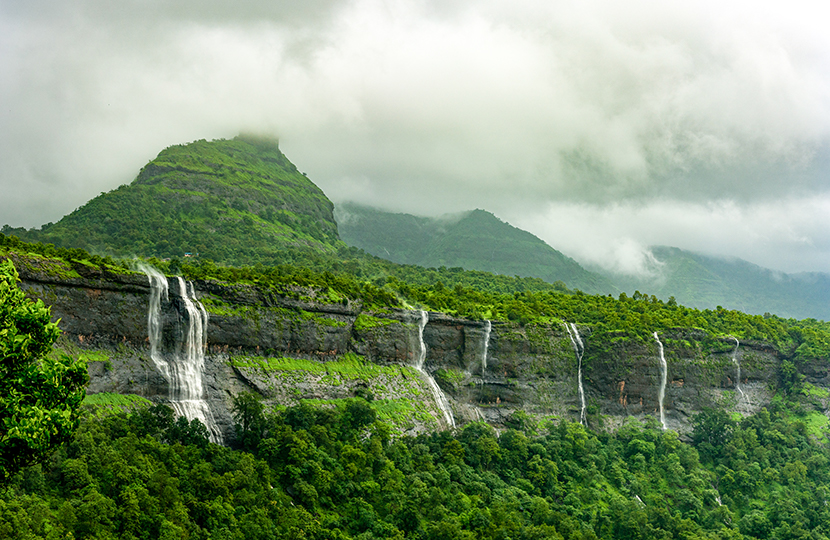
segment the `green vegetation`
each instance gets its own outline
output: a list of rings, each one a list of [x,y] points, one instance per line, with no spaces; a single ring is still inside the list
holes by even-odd
[[[551,283],[558,283],[592,293],[606,293],[618,290],[605,278],[588,271],[535,236],[500,220],[492,214],[483,210],[476,210],[459,215],[440,218],[428,218],[382,211],[353,204],[346,204],[336,210],[341,238],[347,243],[360,248],[374,255],[402,264],[413,264],[425,267],[460,267],[510,276],[536,277]]]
[[[778,347],[793,368],[781,373],[787,388],[801,384],[797,371],[802,362],[818,358],[830,358],[830,324],[812,319],[798,321],[770,315],[749,315],[732,309],[699,310],[679,305],[673,298],[666,301],[636,291],[633,296],[592,295],[565,290],[535,278],[513,278],[457,268],[428,269],[400,265],[365,255],[355,248],[340,248],[336,255],[298,255],[298,263],[272,266],[235,267],[221,266],[209,260],[177,261],[149,260],[166,273],[179,272],[191,280],[216,280],[232,285],[259,287],[268,294],[310,301],[320,298],[325,304],[335,297],[343,304],[356,300],[366,308],[380,310],[395,307],[417,306],[475,320],[488,319],[512,322],[521,326],[554,325],[569,321],[590,326],[593,331],[586,352],[586,360],[605,354],[617,342],[625,340],[653,341],[652,333],[673,334],[679,329],[699,329],[709,335],[703,341],[704,353],[731,350],[733,344],[720,338],[733,336],[741,340],[765,341]],[[61,250],[48,245],[32,244],[0,235],[0,244],[9,256],[30,253],[71,254],[73,259],[90,261],[106,269],[116,262],[91,255],[79,249]],[[206,308],[216,313],[236,313],[232,307],[207,299]],[[384,318],[366,315],[358,323],[366,328],[383,323]]]
[[[820,273],[786,274],[761,267],[739,259],[720,259],[669,247],[660,246],[652,248],[653,255],[660,263],[654,278],[612,275],[606,276],[624,291],[647,290],[663,299],[673,296],[684,305],[700,308],[713,308],[719,305],[749,313],[775,313],[781,316],[802,318],[809,317],[830,320],[830,276]]]
[[[259,369],[265,371],[304,371],[314,374],[336,376],[343,380],[371,380],[385,374],[400,375],[403,371],[414,377],[414,371],[409,367],[397,365],[383,366],[367,361],[361,356],[351,352],[347,352],[336,360],[326,362],[302,359],[288,358],[241,356],[232,356],[231,363],[236,367]]]
[[[444,266],[472,264],[483,256],[471,248],[504,234],[523,250],[535,242],[483,212],[472,212],[433,245],[429,269],[382,260],[339,242],[330,201],[283,157],[274,142],[240,136],[232,141],[199,142],[165,149],[132,183],[95,199],[60,222],[37,231],[3,230],[59,245],[26,242],[0,233],[0,369],[0,461],[6,480],[0,493],[0,538],[328,539],[415,538],[425,539],[592,538],[655,539],[828,538],[830,534],[828,420],[821,412],[828,393],[805,382],[805,364],[830,359],[830,324],[755,315],[724,309],[693,309],[637,292],[612,297],[569,290],[564,284]],[[697,415],[690,445],[649,419],[645,425],[630,420],[614,433],[591,432],[579,425],[515,413],[500,436],[484,423],[471,423],[456,431],[410,437],[392,436],[431,416],[422,403],[400,398],[391,384],[420,384],[419,375],[409,366],[379,366],[350,353],[329,362],[263,356],[230,358],[236,368],[260,371],[278,382],[294,377],[332,386],[372,381],[352,392],[358,398],[303,401],[289,408],[267,411],[254,394],[235,396],[236,449],[210,445],[204,425],[174,417],[172,410],[137,397],[98,393],[84,400],[85,415],[75,435],[86,375],[83,361],[109,363],[109,355],[80,351],[78,361],[48,350],[58,333],[44,305],[23,300],[10,259],[22,271],[68,280],[129,273],[129,263],[85,252],[80,246],[103,254],[142,254],[163,271],[196,280],[212,280],[262,295],[367,309],[378,315],[392,307],[419,307],[475,320],[490,319],[504,323],[500,339],[525,339],[547,351],[546,330],[567,321],[590,327],[586,365],[627,341],[652,344],[655,330],[678,350],[727,353],[734,347],[729,337],[774,343],[781,357],[777,394],[769,409],[749,418],[732,417],[719,409]],[[213,314],[259,319],[259,308],[241,307],[208,297],[204,304]],[[344,322],[300,309],[280,311],[295,323],[341,326]],[[354,325],[359,330],[377,329],[396,322],[362,312]],[[443,369],[436,375],[452,385],[464,379],[461,371]],[[590,290],[597,282],[573,285]],[[72,440],[52,453],[58,442]]]
[[[132,394],[118,394],[106,392],[92,394],[87,394],[82,403],[85,408],[92,412],[93,411],[100,416],[103,414],[114,413],[129,412],[137,407],[148,406],[152,403],[144,397]]]
[[[18,286],[18,274],[10,260],[0,262],[0,483],[21,467],[47,459],[57,446],[70,438],[78,422],[78,410],[85,393],[85,386],[88,381],[85,362],[64,355],[57,356],[49,354],[60,332],[56,323],[50,322],[50,310],[39,300],[35,302],[27,299]]]
[[[400,324],[398,320],[372,316],[365,313],[360,313],[354,323],[354,328],[357,330],[367,330],[373,328],[388,326],[392,324]]]
[[[379,418],[387,422],[394,433],[401,434],[414,427],[414,420],[433,425],[435,421],[427,407],[410,397],[423,395],[421,376],[413,367],[397,364],[381,365],[366,361],[362,356],[349,352],[335,360],[321,361],[303,359],[237,355],[231,357],[230,362],[235,368],[268,376],[270,380],[296,387],[317,388],[322,392],[333,387],[351,388],[351,394],[368,399]],[[340,406],[346,402],[341,399],[327,400],[303,400],[317,405]],[[292,401],[296,401],[296,396],[289,396]]]
[[[446,381],[452,385],[457,385],[461,383],[465,377],[465,373],[459,370],[450,368],[446,369],[440,368],[436,373],[436,377]]]
[[[143,168],[134,182],[97,197],[54,224],[30,231],[5,227],[3,232],[32,240],[52,243],[59,246],[81,248],[104,254],[130,256],[182,257],[187,253],[231,264],[247,264],[284,262],[283,251],[287,248],[330,251],[339,243],[337,229],[332,214],[333,206],[321,191],[291,164],[279,150],[276,141],[249,136],[238,136],[232,140],[200,141],[167,148]]]
[[[23,242],[15,236],[6,236],[0,232],[0,256],[14,258],[15,264],[29,271],[43,274],[47,276],[64,279],[73,279],[82,277],[78,270],[78,266],[97,270],[102,273],[117,274],[127,274],[132,273],[126,261],[117,261],[109,257],[102,257],[91,254],[82,249],[76,248],[62,248],[49,244]]]
[[[706,411],[697,416],[691,444],[683,443],[673,431],[665,432],[655,423],[628,422],[615,433],[596,433],[570,422],[535,424],[526,415],[516,414],[500,437],[488,425],[471,422],[458,431],[392,439],[389,426],[370,403],[360,398],[315,406],[310,402],[268,413],[253,394],[240,394],[234,404],[239,446],[235,450],[210,444],[203,425],[178,418],[164,405],[145,406],[102,417],[85,416],[73,439],[42,465],[31,466],[14,475],[0,495],[0,536],[11,539],[80,538],[112,539],[201,538],[256,539],[505,539],[758,539],[829,538],[830,508],[824,503],[830,484],[830,450],[808,433],[805,412],[797,403],[783,401],[751,418],[735,421],[721,411]]]

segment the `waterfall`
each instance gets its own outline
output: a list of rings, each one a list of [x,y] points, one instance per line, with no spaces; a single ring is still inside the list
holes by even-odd
[[[487,357],[491,332],[492,325],[490,320],[486,321],[484,340],[483,343],[483,352],[481,361],[482,369],[482,377],[484,377],[487,366]]]
[[[442,412],[448,426],[455,428],[455,422],[447,398],[434,379],[424,368],[426,356],[426,346],[423,336],[424,329],[428,321],[428,313],[421,309],[418,327],[419,349],[415,366],[417,370],[423,374],[433,394],[435,400]]]
[[[664,349],[656,331],[653,334],[653,335],[658,345],[661,368],[661,382],[658,395],[660,420],[664,430],[666,429],[666,425],[664,409],[664,405],[665,389],[667,381],[667,364],[664,355]]]
[[[584,346],[575,323],[563,323],[567,331],[576,354],[578,362],[578,392],[581,406],[580,415],[580,423],[586,426],[587,418],[587,410],[582,378],[582,360],[584,353]]]
[[[222,436],[207,402],[203,398],[204,351],[206,347],[208,315],[204,307],[196,298],[192,282],[189,287],[182,277],[177,278],[178,290],[186,316],[181,318],[184,324],[183,338],[176,343],[176,348],[166,354],[162,353],[162,336],[161,299],[169,300],[169,295],[167,278],[156,269],[142,265],[138,267],[147,274],[151,287],[150,305],[148,315],[148,331],[151,358],[168,382],[170,403],[175,412],[191,421],[197,419],[204,424],[208,431],[211,442],[222,443]]]
[[[168,301],[168,285],[167,278],[155,268],[139,263],[138,268],[147,275],[151,286],[151,292],[148,313],[148,336],[151,350],[150,351],[151,358],[159,370],[164,376],[166,380],[170,381],[170,374],[169,367],[166,362],[162,359],[160,350],[162,325],[161,318],[161,299]]]
[[[737,354],[739,346],[739,342],[737,338],[733,337],[736,343],[736,346],[733,352],[732,359],[737,371],[736,388],[737,392],[740,394],[740,398],[743,398],[745,395],[740,385],[741,375],[741,369]]]

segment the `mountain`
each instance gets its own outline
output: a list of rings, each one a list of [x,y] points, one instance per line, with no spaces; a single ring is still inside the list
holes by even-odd
[[[188,253],[231,264],[273,263],[282,260],[285,248],[330,251],[340,244],[332,204],[321,190],[301,173],[280,151],[276,140],[245,135],[229,140],[200,141],[168,147],[144,167],[132,183],[100,195],[54,224],[44,226],[41,231],[8,231],[30,240],[52,243],[58,246],[81,248],[104,255],[181,257]]]
[[[591,293],[608,293],[616,290],[609,280],[600,275],[585,270],[577,262],[554,249],[532,234],[512,226],[486,211],[478,209],[466,213],[438,218],[421,217],[400,213],[391,213],[351,203],[338,205],[335,212],[341,237],[347,244],[360,248],[371,254],[402,264],[412,264],[428,267],[459,267],[505,275],[540,278],[551,283],[561,281],[569,287]]]
[[[638,290],[666,299],[672,295],[681,304],[692,307],[713,309],[719,306],[755,314],[773,313],[782,317],[811,318],[830,320],[830,275],[821,273],[786,274],[761,267],[741,259],[726,259],[713,257],[665,246],[657,246],[650,249],[654,258],[651,268],[653,274],[648,277],[638,277],[615,275],[606,275],[622,289],[629,292]]]
[[[662,424],[685,433],[692,430],[694,414],[715,406],[731,413],[752,414],[769,405],[779,392],[811,390],[814,396],[829,395],[830,325],[813,321],[796,322],[726,311],[702,312],[652,299],[553,292],[503,295],[457,288],[451,297],[467,297],[492,311],[492,320],[474,320],[435,309],[444,299],[444,291],[434,289],[428,294],[414,286],[401,287],[373,307],[369,298],[379,296],[371,287],[359,288],[328,272],[299,286],[293,276],[254,269],[241,280],[232,281],[233,269],[182,264],[189,283],[144,268],[143,273],[86,258],[78,249],[68,259],[48,254],[49,248],[0,236],[0,260],[10,259],[20,273],[22,289],[31,297],[48,301],[64,335],[58,346],[66,354],[85,357],[90,363],[90,393],[136,394],[156,402],[181,403],[183,380],[202,383],[202,397],[223,440],[233,440],[233,396],[254,390],[270,407],[292,406],[304,399],[331,405],[356,396],[373,396],[373,406],[401,433],[413,434],[481,420],[506,429],[513,417],[581,419],[587,414],[590,425],[619,426],[628,416],[661,418]],[[190,356],[204,355],[203,362],[182,370]],[[192,346],[196,335],[204,336],[206,348]],[[524,311],[526,321],[510,317],[512,310]],[[422,309],[401,308],[418,302]]]
[[[2,232],[27,240],[86,250],[102,255],[180,258],[189,254],[231,265],[298,263],[337,270],[345,258],[361,267],[360,275],[375,279],[412,272],[365,256],[355,250],[346,254],[346,243],[391,262],[437,268],[456,268],[539,279],[562,289],[561,284],[590,293],[611,293],[639,291],[699,308],[725,307],[758,314],[771,313],[786,317],[830,319],[830,275],[820,273],[787,275],[737,259],[719,259],[668,247],[653,247],[654,262],[650,277],[605,274],[599,269],[586,269],[535,236],[508,224],[482,209],[436,219],[386,212],[353,204],[340,205],[336,210],[327,196],[281,153],[276,140],[243,134],[231,140],[200,141],[168,147],[144,167],[133,182],[96,197],[56,223],[44,225],[40,231],[3,227]],[[496,280],[492,275],[463,275],[462,283]]]

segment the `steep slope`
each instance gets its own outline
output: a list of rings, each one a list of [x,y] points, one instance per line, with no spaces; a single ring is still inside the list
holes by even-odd
[[[643,419],[664,410],[668,428],[688,432],[693,415],[710,406],[750,415],[769,404],[778,390],[803,389],[822,397],[821,410],[826,410],[830,377],[827,360],[830,329],[824,324],[800,324],[724,311],[709,315],[652,301],[549,293],[547,306],[538,309],[550,316],[523,324],[506,320],[480,321],[451,316],[441,312],[367,306],[362,299],[342,296],[332,289],[275,284],[231,283],[211,278],[194,280],[185,288],[183,279],[159,277],[168,285],[169,295],[154,296],[155,287],[146,275],[110,265],[48,257],[9,249],[0,255],[15,262],[27,295],[47,301],[64,334],[59,346],[67,354],[84,356],[90,363],[90,393],[137,394],[157,402],[175,402],[174,379],[159,364],[157,355],[177,354],[194,314],[184,295],[204,307],[206,346],[201,380],[203,398],[225,440],[232,436],[232,397],[248,390],[258,393],[271,405],[288,406],[303,400],[334,405],[354,396],[373,396],[373,406],[402,432],[413,433],[447,428],[439,393],[443,393],[457,425],[481,419],[504,428],[518,412],[540,419],[553,417],[585,420],[580,393],[579,360],[574,350],[571,332],[577,332],[583,345],[582,371],[588,424],[614,427],[630,416]],[[154,350],[148,313],[158,312],[158,351]],[[564,319],[581,322],[565,328]],[[542,294],[528,302],[543,301]]]
[[[280,262],[285,248],[331,251],[339,242],[332,204],[320,189],[310,181],[281,153],[275,140],[240,135],[232,140],[201,141],[168,147],[143,168],[133,182],[97,197],[51,226],[24,236],[31,239],[67,247],[78,247],[105,254],[180,257],[190,252],[225,263],[240,264]]]
[[[532,234],[512,226],[488,212],[479,209],[459,215],[436,218],[419,217],[406,214],[387,212],[350,203],[337,206],[336,214],[341,238],[348,244],[358,247],[374,255],[404,264],[414,264],[427,267],[462,267],[469,270],[479,270],[498,274],[540,278],[551,283],[562,281],[569,287],[591,293],[608,293],[616,290],[610,281],[599,275],[588,271]]]
[[[654,277],[642,278],[627,276],[607,276],[628,293],[639,290],[665,299],[673,295],[679,303],[692,307],[712,309],[719,305],[728,308],[756,314],[773,313],[784,317],[830,319],[830,275],[821,273],[786,274],[761,267],[740,259],[722,259],[694,253],[671,247],[659,246],[651,248],[655,258]]]

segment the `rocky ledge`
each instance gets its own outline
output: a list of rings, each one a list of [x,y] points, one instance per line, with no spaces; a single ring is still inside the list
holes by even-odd
[[[411,433],[447,427],[425,377],[432,377],[447,396],[456,424],[482,419],[496,426],[510,425],[519,410],[536,418],[557,417],[579,420],[582,405],[578,394],[577,359],[570,336],[562,323],[522,326],[494,321],[486,344],[486,322],[459,319],[431,311],[422,336],[427,352],[422,372],[414,367],[420,350],[419,327],[421,312],[396,309],[370,312],[357,303],[327,303],[316,299],[312,291],[282,296],[247,285],[202,281],[193,283],[195,294],[208,313],[204,382],[205,397],[226,437],[232,436],[231,398],[244,390],[258,392],[270,406],[286,406],[307,399],[326,404],[357,395],[373,399],[379,413],[392,420],[402,433]],[[170,383],[151,360],[148,333],[148,313],[151,290],[148,278],[140,273],[60,268],[53,262],[16,258],[26,294],[45,301],[64,333],[60,343],[69,353],[86,355],[91,376],[90,393],[109,392],[140,395],[159,402],[170,399]],[[736,350],[734,340],[713,338],[698,330],[676,329],[660,335],[667,367],[664,406],[667,427],[683,432],[690,430],[690,418],[705,407],[717,406],[746,415],[768,405],[777,387],[777,375],[783,354],[767,343],[742,343]],[[631,417],[659,417],[660,360],[657,341],[622,337],[603,347],[591,341],[591,327],[576,326],[585,346],[582,375],[589,424],[612,427]],[[173,293],[161,307],[166,348],[175,347],[189,315]],[[820,387],[830,386],[826,361],[817,359],[802,366],[809,381]],[[177,289],[172,277],[168,278],[171,292]]]

